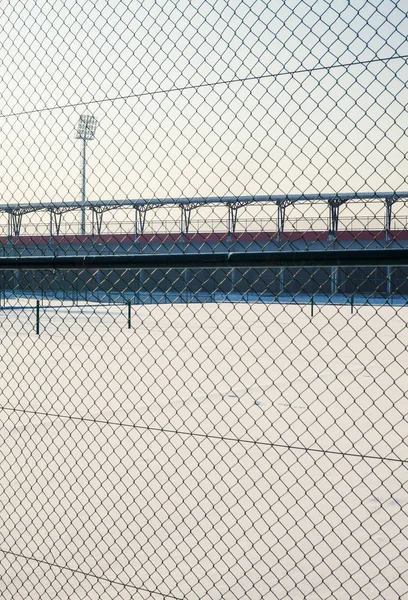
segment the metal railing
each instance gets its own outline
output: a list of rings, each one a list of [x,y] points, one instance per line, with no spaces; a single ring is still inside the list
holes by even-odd
[[[384,231],[386,224],[383,217],[365,215],[367,216],[342,216],[339,220],[337,232],[348,231]],[[310,217],[288,218],[285,222],[285,233],[298,232],[306,233],[310,231],[327,232],[329,227],[329,219],[323,217]],[[239,234],[244,232],[257,233],[277,233],[277,219],[275,218],[238,218],[234,233]],[[223,234],[228,233],[228,222],[226,218],[209,218],[207,219],[192,219],[189,224],[188,234],[201,233],[205,234],[212,233]],[[179,220],[163,220],[147,220],[144,229],[144,235],[163,234],[179,235],[181,231]],[[135,223],[132,219],[119,220],[114,219],[110,221],[105,221],[101,230],[101,235],[126,235],[135,236]],[[50,237],[49,223],[40,222],[35,223],[31,222],[22,223],[19,236],[12,237],[36,236]],[[64,236],[81,236],[82,228],[81,222],[71,221],[67,222],[62,221],[58,235]],[[405,232],[408,228],[408,216],[394,216],[392,224],[392,230]],[[85,235],[98,235],[96,229],[92,227],[92,223],[85,222]],[[8,238],[8,226],[4,223],[0,228],[0,237]]]

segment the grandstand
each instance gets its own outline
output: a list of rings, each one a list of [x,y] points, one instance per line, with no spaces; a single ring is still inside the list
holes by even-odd
[[[4,256],[32,256],[143,254],[194,254],[227,252],[337,250],[347,251],[359,249],[382,250],[408,247],[407,215],[401,210],[393,217],[396,205],[405,209],[408,192],[390,192],[337,194],[137,200],[102,200],[86,203],[85,234],[81,234],[78,217],[83,207],[76,202],[5,205],[0,206],[0,214],[7,215],[7,229],[0,238]],[[35,277],[32,272],[2,272],[0,289],[9,294],[19,294],[33,291],[52,296],[58,292],[65,298],[80,298],[84,300],[145,302],[147,298],[162,302],[172,299],[211,301],[228,298],[237,300],[261,298],[265,301],[300,299],[304,296],[319,296],[340,302],[349,297],[400,299],[408,294],[407,270],[404,266],[397,269],[368,267],[358,269],[332,268],[233,269],[229,272],[205,269],[191,278],[188,271],[173,270],[171,277],[158,268],[153,275],[133,270],[126,275],[124,270],[112,272],[83,271],[74,283],[67,279],[62,282],[45,273]],[[303,220],[291,220],[287,211],[300,203],[302,208]],[[193,219],[194,213],[210,209],[210,218]],[[313,210],[317,217],[307,217],[307,209]],[[364,209],[368,206],[371,217],[363,216]],[[343,217],[340,213],[340,206],[349,212]],[[114,218],[104,220],[105,216],[114,214]],[[138,293],[143,285],[143,297]],[[350,207],[355,209],[352,217]],[[150,213],[154,218],[148,221]]]

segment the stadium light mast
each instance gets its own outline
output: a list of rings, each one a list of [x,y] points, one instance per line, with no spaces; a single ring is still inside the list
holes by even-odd
[[[76,133],[76,139],[81,139],[83,142],[83,150],[82,155],[83,159],[82,170],[81,215],[81,234],[85,234],[85,217],[86,195],[86,147],[87,141],[95,139],[95,133],[98,123],[95,117],[90,115],[84,114],[79,117]]]

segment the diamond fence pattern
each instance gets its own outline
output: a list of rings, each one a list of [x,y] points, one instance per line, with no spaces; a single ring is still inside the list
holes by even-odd
[[[122,600],[159,598],[180,600],[397,599],[408,597],[407,430],[408,201],[406,132],[408,21],[405,0],[341,0],[125,1],[5,0],[0,7],[0,322],[0,593],[7,600]]]
[[[317,269],[300,267],[285,274],[284,290],[271,295],[281,284],[281,269],[247,269],[235,276],[236,288],[225,293],[234,277],[232,269],[143,270],[79,271],[23,271],[17,287],[4,287],[0,312],[2,336],[1,479],[1,588],[6,598],[247,598],[325,597],[401,598],[407,594],[407,497],[406,393],[407,299],[403,294],[387,298],[381,293],[361,293],[360,286],[376,286],[371,273],[360,273],[360,285],[352,277],[359,269],[349,269],[353,294],[326,296],[313,276]],[[311,296],[301,286],[307,272],[307,286],[316,286]]]

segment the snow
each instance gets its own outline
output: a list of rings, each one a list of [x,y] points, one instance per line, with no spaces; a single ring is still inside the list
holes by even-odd
[[[127,330],[127,307],[45,301],[40,317],[40,336],[35,335],[35,300],[15,299],[7,302],[24,310],[0,310],[1,409],[0,516],[0,590],[4,598],[99,598],[266,599],[378,598],[397,599],[407,593],[408,480],[406,435],[408,378],[406,364],[408,307],[400,306],[355,306],[353,315],[349,305],[317,305],[312,318],[308,304],[244,303],[154,305],[132,306],[132,328]]]

